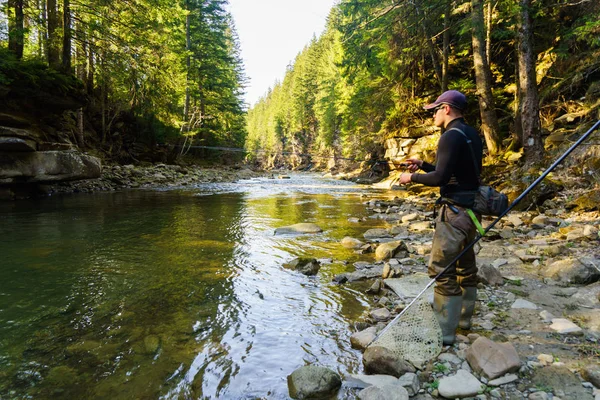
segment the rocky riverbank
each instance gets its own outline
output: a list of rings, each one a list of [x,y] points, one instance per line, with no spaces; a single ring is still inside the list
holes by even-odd
[[[364,374],[333,379],[330,372],[307,366],[287,378],[293,398],[307,398],[312,394],[329,395],[343,385],[350,395],[360,399],[416,399],[421,400],[442,398],[497,399],[556,399],[600,400],[600,245],[598,211],[570,211],[571,195],[561,195],[532,211],[511,212],[477,245],[480,283],[473,328],[459,333],[455,345],[441,348],[440,354],[420,365],[413,365],[385,348],[368,345],[376,336],[414,297],[423,287],[433,230],[431,225],[434,195],[416,194],[423,189],[415,186],[412,191],[402,191],[402,197],[391,200],[371,199],[364,204],[380,222],[382,228],[366,230],[361,238],[346,238],[339,244],[362,254],[373,252],[373,262],[355,262],[355,271],[337,275],[334,280],[340,284],[351,285],[357,281],[367,281],[372,300],[372,310],[352,326],[351,346],[363,351]],[[398,291],[398,282],[405,282],[404,289]],[[364,221],[358,218],[350,218],[357,225]],[[303,270],[318,273],[318,267]],[[486,219],[484,227],[493,220]],[[335,371],[335,366],[326,366]]]
[[[44,189],[47,194],[62,193],[83,193],[101,191],[111,191],[123,189],[177,187],[184,187],[203,183],[226,182],[232,182],[242,179],[247,179],[260,176],[265,174],[245,168],[230,168],[226,167],[214,168],[205,168],[194,166],[187,166],[160,164],[142,166],[132,165],[115,165],[103,166],[100,178],[94,179],[66,182],[46,186]]]

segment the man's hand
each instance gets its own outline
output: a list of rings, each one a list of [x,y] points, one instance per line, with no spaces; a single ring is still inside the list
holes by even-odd
[[[398,183],[403,185],[411,182],[411,174],[407,173],[402,173],[399,178]]]
[[[407,168],[410,172],[414,172],[416,171],[422,166],[423,162],[422,160],[415,158],[411,158],[404,160],[403,163],[408,164]]]

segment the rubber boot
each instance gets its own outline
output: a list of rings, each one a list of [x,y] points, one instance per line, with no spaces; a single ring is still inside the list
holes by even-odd
[[[466,287],[462,289],[462,309],[459,324],[459,328],[467,330],[471,328],[471,320],[474,312],[477,295],[477,287]]]
[[[458,325],[460,317],[462,304],[462,296],[444,296],[434,292],[434,297],[433,308],[441,328],[443,337],[443,345],[450,345],[454,343],[456,329]]]

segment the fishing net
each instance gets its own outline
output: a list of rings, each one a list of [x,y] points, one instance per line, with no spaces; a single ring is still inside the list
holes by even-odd
[[[440,326],[428,299],[434,289],[430,288],[402,314],[388,325],[370,346],[381,346],[387,348],[399,357],[411,362],[414,366],[419,366],[438,356],[442,348],[442,334]],[[414,276],[408,279],[389,279],[384,282],[395,291],[399,296],[403,297],[410,292],[414,293],[413,298],[417,296],[415,292],[424,277]],[[419,287],[425,287],[427,282]],[[424,278],[429,279],[425,274]]]

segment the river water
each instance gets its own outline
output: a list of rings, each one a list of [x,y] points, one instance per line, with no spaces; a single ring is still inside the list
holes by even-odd
[[[378,224],[373,218],[359,225],[348,222],[349,217],[365,217],[365,189],[350,183],[298,174],[284,180],[254,179],[233,184],[214,184],[171,190],[134,190],[110,193],[78,194],[0,204],[0,398],[139,399],[201,398],[206,399],[288,399],[287,376],[300,366],[311,364],[326,366],[344,375],[361,371],[361,354],[350,347],[350,323],[359,320],[368,307],[363,285],[336,285],[330,280],[336,274],[353,269],[352,262],[371,259],[372,255],[359,256],[338,244],[345,235],[361,238],[365,230]],[[283,268],[282,264],[298,256],[333,259],[333,263],[324,263],[317,277],[308,277]],[[319,235],[274,236],[274,228],[301,222],[315,222],[325,230]]]

